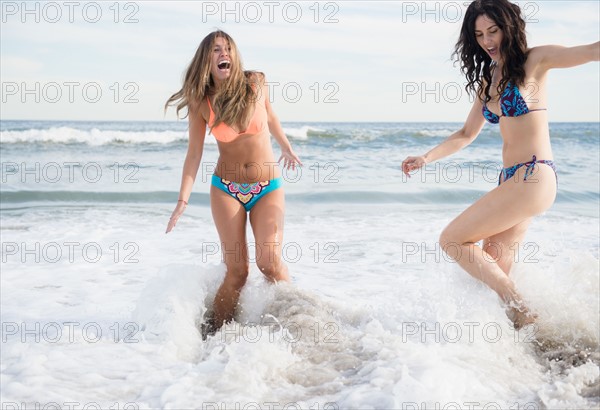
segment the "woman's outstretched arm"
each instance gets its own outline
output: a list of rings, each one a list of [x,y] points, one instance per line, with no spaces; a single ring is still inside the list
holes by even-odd
[[[266,84],[266,80],[263,76],[261,85],[265,96],[265,103],[268,119],[268,127],[271,134],[276,140],[282,151],[282,153],[278,161],[279,163],[283,158],[284,162],[283,167],[295,169],[296,165],[301,166],[302,163],[294,152],[288,139],[284,132],[280,122],[270,103],[268,88]]]
[[[465,123],[461,129],[452,134],[445,140],[422,156],[408,156],[402,163],[402,170],[406,175],[410,177],[410,172],[418,169],[429,163],[433,162],[457,152],[468,145],[477,137],[484,125],[485,120],[482,114],[482,103],[477,97],[474,103]]]
[[[189,112],[189,137],[188,148],[183,168],[180,190],[177,205],[170,218],[166,231],[167,234],[174,228],[180,216],[182,215],[189,200],[202,157],[206,130],[206,122],[202,116],[196,104],[191,104],[188,106]]]
[[[538,58],[542,69],[547,70],[555,68],[569,68],[595,61],[600,61],[600,42],[590,44],[572,47],[567,47],[556,45],[551,45],[536,47],[531,50],[531,53]]]

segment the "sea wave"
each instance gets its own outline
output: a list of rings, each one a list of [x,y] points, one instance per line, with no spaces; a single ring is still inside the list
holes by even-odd
[[[101,130],[97,128],[93,128],[89,130],[83,130],[65,126],[42,129],[12,130],[0,131],[0,143],[6,144],[11,143],[52,143],[63,144],[82,143],[92,145],[101,145],[119,143],[151,143],[166,144],[187,141],[187,132],[169,130],[165,131],[132,131],[110,130]]]
[[[45,128],[33,128],[22,130],[0,130],[0,143],[7,144],[47,143],[64,144],[78,144],[101,145],[122,143],[127,144],[159,144],[186,143],[188,139],[188,130],[150,130],[138,131],[108,130],[96,128],[85,130],[65,126]],[[300,140],[306,140],[311,136],[320,136],[329,135],[325,129],[309,126],[287,127],[283,131],[290,138]],[[214,144],[215,140],[207,133],[205,143]]]
[[[284,127],[284,132],[288,137],[301,140],[307,140],[311,136],[318,136],[327,135],[327,131],[325,129],[306,125],[299,127]]]
[[[299,192],[285,193],[288,203],[325,204],[395,204],[469,204],[487,192],[476,189],[438,189],[407,192],[362,191],[354,190],[315,192]],[[4,190],[0,198],[0,204],[5,205],[11,204],[48,202],[79,203],[93,204],[98,203],[170,203],[177,199],[179,193],[174,191],[111,192],[74,190],[22,190],[8,191]],[[558,194],[556,202],[568,204],[587,203],[596,203],[599,199],[598,192],[592,191],[579,192],[563,191]],[[208,193],[194,192],[189,200],[190,204],[208,206],[210,202]]]

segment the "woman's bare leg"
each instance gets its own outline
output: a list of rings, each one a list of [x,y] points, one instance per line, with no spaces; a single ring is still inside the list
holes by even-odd
[[[485,239],[483,243],[483,250],[494,260],[506,275],[509,275],[515,260],[515,255],[518,255],[520,245],[525,236],[527,230],[531,222],[532,218],[529,218],[522,222],[505,231]]]
[[[440,237],[441,248],[470,274],[483,282],[496,292],[505,303],[518,307],[512,320],[517,328],[532,321],[512,281],[503,269],[490,254],[475,244],[479,240],[497,235],[512,229],[514,234],[522,236],[525,232],[520,224],[527,223],[530,218],[551,207],[556,195],[556,179],[553,171],[549,166],[537,165],[535,175],[527,181],[523,181],[525,166],[518,170],[513,178],[505,182],[484,196],[464,211],[445,228]]]
[[[280,188],[267,194],[256,203],[250,212],[250,219],[256,243],[256,262],[258,267],[268,280],[273,282],[282,281],[289,281],[288,271],[286,266],[281,257],[281,251],[283,244],[284,215],[285,201],[283,189]]]
[[[247,217],[245,209],[238,201],[214,186],[211,186],[211,208],[214,220],[221,242],[221,250],[226,267],[226,272],[224,280],[215,297],[214,304],[214,322],[215,330],[233,318],[241,290],[245,283],[248,275],[248,261],[246,239],[246,223]]]

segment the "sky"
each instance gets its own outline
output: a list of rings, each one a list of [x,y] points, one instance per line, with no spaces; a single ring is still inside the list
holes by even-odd
[[[58,120],[176,120],[173,108],[165,114],[163,108],[166,98],[180,89],[182,76],[202,39],[214,29],[222,29],[234,38],[241,53],[245,69],[264,71],[270,86],[271,103],[283,122],[401,122],[405,121],[460,122],[466,118],[472,100],[464,90],[464,79],[451,57],[468,2],[460,1],[209,1],[87,2],[83,1],[47,2],[1,1],[0,41],[2,97],[1,119]],[[571,46],[593,43],[600,38],[600,1],[518,1],[526,20],[529,46],[556,44]],[[600,121],[600,65],[595,62],[583,66],[550,71],[548,85],[548,110],[550,121]]]

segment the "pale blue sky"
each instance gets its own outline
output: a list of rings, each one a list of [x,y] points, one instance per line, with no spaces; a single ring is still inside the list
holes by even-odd
[[[2,119],[114,120],[175,120],[173,109],[163,116],[162,106],[168,96],[179,89],[182,74],[203,37],[217,27],[231,34],[240,48],[245,68],[263,71],[273,86],[272,104],[282,121],[463,121],[471,105],[462,85],[464,80],[450,59],[465,9],[464,1],[306,2],[260,1],[254,2],[79,2],[73,7],[67,2],[28,2],[24,11],[21,1],[3,1],[1,33]],[[569,46],[594,42],[600,38],[600,1],[519,1],[528,22],[529,45],[558,44]],[[598,62],[579,67],[551,72],[548,91],[550,121],[599,121],[600,69]],[[97,88],[103,94],[96,98]]]

